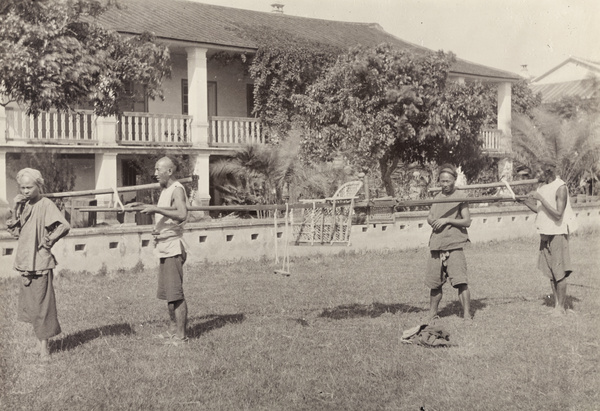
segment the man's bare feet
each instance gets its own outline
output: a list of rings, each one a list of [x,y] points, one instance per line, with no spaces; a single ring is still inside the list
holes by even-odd
[[[48,347],[48,341],[46,340],[40,340],[40,358],[41,362],[45,363],[49,362],[50,358],[50,353]]]
[[[430,315],[423,320],[421,324],[434,325],[436,321],[440,319],[439,315],[436,314],[432,316]]]

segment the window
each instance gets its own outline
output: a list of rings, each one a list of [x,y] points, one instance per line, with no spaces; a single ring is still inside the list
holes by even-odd
[[[188,115],[189,111],[188,106],[188,80],[186,79],[182,79],[181,82],[181,86],[182,106],[182,114],[184,115]]]
[[[148,100],[145,86],[139,84],[135,84],[128,80],[125,84],[125,94],[121,96],[119,100],[119,104],[123,111],[140,112],[147,112],[148,106]]]
[[[217,116],[217,82],[208,81],[207,84],[207,97],[208,117]],[[189,115],[189,87],[187,79],[182,79],[181,82],[182,109],[182,115]]]
[[[137,184],[137,171],[135,166],[132,161],[128,160],[122,160],[122,176],[123,186],[132,186]]]
[[[254,85],[252,84],[247,84],[246,86],[246,90],[247,112],[247,117],[252,118],[250,117],[255,117],[255,114],[253,114],[254,108]]]

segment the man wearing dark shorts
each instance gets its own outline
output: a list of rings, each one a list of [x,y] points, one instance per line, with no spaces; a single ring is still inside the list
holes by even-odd
[[[529,195],[524,204],[537,214],[535,222],[537,230],[540,235],[540,243],[538,261],[537,265],[544,275],[550,279],[552,289],[555,300],[555,307],[552,315],[561,316],[566,314],[566,305],[567,279],[572,271],[569,248],[569,234],[575,230],[575,216],[570,204],[568,189],[564,181],[557,177],[554,165],[544,165],[543,170],[543,175],[542,179],[545,184]]]
[[[187,305],[183,290],[183,265],[186,259],[186,245],[183,239],[183,226],[187,218],[187,199],[184,187],[173,177],[176,170],[174,162],[168,157],[163,157],[156,162],[155,169],[155,176],[163,189],[156,206],[147,206],[141,212],[145,214],[155,214],[155,227],[153,233],[155,240],[155,254],[160,258],[158,281],[157,298],[167,301],[170,320],[169,330],[159,336],[175,344],[187,341],[186,331],[187,323]],[[164,208],[175,208],[171,211]]]
[[[430,310],[427,322],[431,322],[437,315],[439,304],[443,296],[442,287],[448,278],[452,286],[458,290],[458,297],[463,309],[463,318],[471,321],[470,306],[470,292],[468,288],[467,273],[467,266],[463,248],[469,240],[467,230],[471,223],[469,208],[467,203],[437,203],[432,205],[427,220],[433,230],[429,241],[430,255],[428,262],[425,283],[430,290]],[[451,164],[443,164],[440,169],[439,180],[442,190],[435,199],[445,199],[459,196],[455,186],[457,174],[456,169]]]

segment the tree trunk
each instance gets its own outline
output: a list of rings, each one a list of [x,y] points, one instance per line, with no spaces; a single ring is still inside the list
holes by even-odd
[[[398,159],[393,159],[390,165],[385,157],[379,160],[382,181],[386,191],[387,196],[395,197],[395,191],[391,177],[392,173],[394,172],[397,167],[398,163]]]

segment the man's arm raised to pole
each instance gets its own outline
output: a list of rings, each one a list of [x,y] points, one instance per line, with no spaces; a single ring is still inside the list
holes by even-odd
[[[533,193],[533,198],[540,202],[542,205],[555,220],[560,220],[564,213],[566,207],[568,196],[568,190],[566,185],[562,185],[557,189],[556,194],[556,208],[552,207],[538,192]]]
[[[185,198],[184,192],[182,188],[177,188],[173,193],[172,205],[175,209],[171,210],[171,209],[160,208],[153,205],[147,206],[140,212],[143,214],[152,214],[156,213],[161,214],[171,219],[179,222],[183,222],[187,219],[188,211],[186,203]]]

